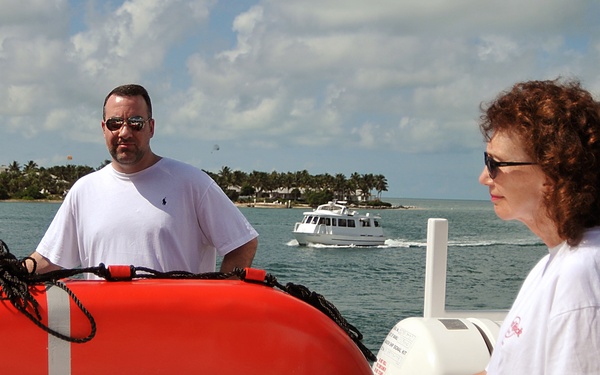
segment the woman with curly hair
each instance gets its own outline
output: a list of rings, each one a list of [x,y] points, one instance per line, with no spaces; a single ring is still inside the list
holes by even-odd
[[[517,84],[509,91],[503,93],[483,110],[479,127],[488,143],[484,154],[485,166],[479,178],[480,183],[488,187],[496,215],[504,220],[520,220],[548,246],[549,252],[530,272],[503,323],[490,361],[486,369],[488,374],[600,374],[600,104],[577,82],[563,82],[556,80],[523,82]]]

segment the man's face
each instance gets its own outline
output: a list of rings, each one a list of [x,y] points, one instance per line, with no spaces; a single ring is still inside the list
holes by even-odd
[[[144,169],[149,166],[152,155],[150,147],[150,140],[154,134],[154,120],[148,118],[148,108],[142,96],[125,97],[125,96],[112,95],[107,101],[104,109],[105,113],[105,118],[102,124],[103,132],[107,147],[113,159],[113,167],[118,171],[126,173],[133,173]],[[109,119],[127,120],[135,117],[142,118],[145,122],[143,127],[138,131],[126,121],[118,130],[111,130],[105,125]]]

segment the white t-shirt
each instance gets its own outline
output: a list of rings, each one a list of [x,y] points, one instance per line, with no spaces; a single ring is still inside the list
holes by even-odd
[[[549,250],[549,254],[542,259],[532,270],[526,279],[500,330],[498,339],[487,370],[488,375],[507,374],[540,374],[551,375],[600,374],[600,228],[587,230],[581,243],[576,247],[572,248],[565,243]]]
[[[214,272],[216,265],[216,253],[222,256],[259,236],[238,209],[206,173],[189,165],[171,159],[163,158],[151,167],[133,174],[118,173],[111,165],[83,177],[75,183],[65,199],[36,250],[53,263],[65,268],[92,267],[103,263],[107,265],[130,265],[146,267],[160,271],[186,271],[195,273]]]

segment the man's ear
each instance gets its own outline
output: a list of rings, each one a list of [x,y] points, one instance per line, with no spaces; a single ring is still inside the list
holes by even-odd
[[[154,135],[154,129],[155,121],[152,117],[148,122],[150,124],[148,124],[150,128],[150,137],[151,139]]]

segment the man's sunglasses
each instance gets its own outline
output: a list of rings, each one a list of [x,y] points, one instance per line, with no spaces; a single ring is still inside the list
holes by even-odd
[[[146,122],[151,119],[145,119],[140,116],[135,116],[127,119],[119,118],[110,118],[105,121],[105,126],[111,131],[115,131],[120,130],[122,126],[126,123],[130,128],[136,131],[140,131],[144,126]]]
[[[500,167],[512,166],[535,165],[537,163],[531,162],[500,162],[495,160],[486,152],[484,152],[484,159],[485,165],[488,171],[489,176],[491,179],[495,179],[497,175],[498,171]]]

